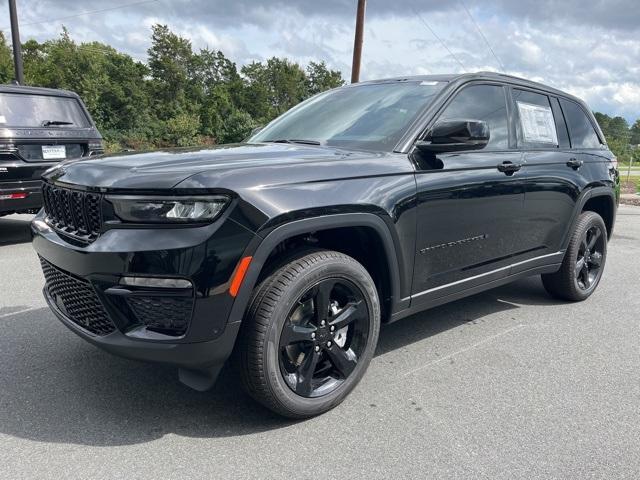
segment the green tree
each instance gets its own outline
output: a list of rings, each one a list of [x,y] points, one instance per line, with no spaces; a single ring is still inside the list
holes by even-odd
[[[76,43],[64,26],[59,37],[41,43],[31,39],[22,45],[26,84],[72,90],[82,97],[103,135],[110,151],[123,148],[146,149],[157,147],[192,145],[241,141],[259,123],[267,122],[309,96],[344,83],[339,72],[328,68],[324,62],[311,63],[305,68],[286,59],[274,58],[245,65],[241,70],[219,50],[204,49],[195,54],[189,40],[175,34],[165,25],[154,25],[152,29],[151,46],[148,51],[148,62],[144,64],[100,42]],[[0,82],[9,82],[13,76],[11,52],[4,37],[0,32]]]
[[[633,145],[640,145],[640,119],[639,119],[634,122],[634,123],[630,129],[630,143]]]
[[[0,83],[9,83],[14,77],[14,73],[12,56],[12,52],[5,38],[4,33],[0,31]]]
[[[175,34],[165,25],[153,25],[152,30],[151,46],[148,50],[148,64],[151,77],[149,88],[155,111],[160,119],[165,120],[172,117],[177,113],[190,113],[192,105],[188,105],[188,94],[192,93],[192,82],[194,63],[194,57],[190,41]]]
[[[320,62],[321,63],[310,62],[306,69],[308,78],[307,83],[307,88],[309,95],[314,95],[323,91],[341,86],[345,83],[341,76],[340,72],[336,70],[330,70],[324,61]]]
[[[246,80],[245,90],[243,98],[243,108],[260,122],[267,122],[284,112],[309,96],[307,85],[308,81],[306,73],[298,64],[285,59],[273,58],[268,59],[266,63],[254,62],[243,67],[241,71]]]

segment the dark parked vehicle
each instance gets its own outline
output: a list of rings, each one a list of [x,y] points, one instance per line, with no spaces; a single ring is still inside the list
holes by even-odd
[[[78,95],[69,91],[22,86],[0,85],[0,216],[16,213],[35,213],[42,207],[41,178],[43,172],[63,160],[83,158],[103,152],[102,138]]]
[[[230,354],[249,393],[269,408],[288,417],[301,418],[322,413],[337,405],[359,383],[374,353],[381,324],[530,275],[542,275],[545,288],[555,297],[573,301],[589,298],[601,279],[617,210],[619,185],[617,165],[591,112],[583,102],[558,90],[505,75],[482,73],[391,79],[351,85],[317,95],[281,116],[242,144],[103,157],[63,165],[45,174],[45,208],[32,222],[34,241],[46,279],[44,294],[53,311],[67,327],[91,343],[124,357],[177,364],[181,381],[199,390],[210,387]]]

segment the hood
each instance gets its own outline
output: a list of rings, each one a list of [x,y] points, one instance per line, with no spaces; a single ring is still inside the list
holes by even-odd
[[[239,144],[193,149],[173,149],[142,153],[128,153],[102,156],[71,162],[64,162],[45,173],[44,178],[56,182],[81,186],[109,189],[119,188],[142,189],[156,189],[171,188],[192,176],[205,172],[214,175],[251,168],[285,167],[289,165],[303,165],[348,159],[371,158],[372,154],[324,147],[319,147],[295,144]]]

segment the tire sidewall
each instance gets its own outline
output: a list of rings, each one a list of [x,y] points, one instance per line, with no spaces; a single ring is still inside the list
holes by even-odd
[[[575,267],[582,237],[586,231],[594,226],[599,226],[602,235],[607,236],[606,226],[602,218],[597,214],[593,212],[584,212],[585,217],[583,221],[579,222],[578,227],[574,233],[570,246],[567,252],[570,263],[568,272],[575,296],[584,299],[588,298],[596,289],[603,275],[606,264],[607,254],[607,239],[605,238],[603,244],[602,261],[598,275],[591,287],[587,291],[579,288],[575,272]]]
[[[350,261],[346,262],[336,259],[328,259],[303,270],[284,290],[276,307],[272,313],[272,319],[263,346],[265,354],[264,361],[264,374],[273,395],[285,409],[295,415],[308,416],[324,412],[341,402],[357,384],[364,374],[373,356],[378,339],[380,322],[380,307],[377,293],[373,281],[366,270],[356,261],[348,257]],[[321,397],[311,398],[302,397],[291,390],[282,376],[279,361],[279,339],[285,323],[291,310],[301,295],[318,282],[330,278],[343,278],[352,282],[362,291],[369,313],[369,332],[366,345],[352,374],[334,391]]]

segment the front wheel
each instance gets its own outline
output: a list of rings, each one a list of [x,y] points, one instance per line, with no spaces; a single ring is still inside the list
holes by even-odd
[[[245,388],[252,397],[275,412],[287,417],[300,419],[324,413],[339,404],[353,389],[362,377],[373,355],[377,342],[380,323],[380,307],[375,284],[364,267],[351,257],[334,251],[314,251],[294,259],[265,279],[255,291],[244,322],[240,342],[241,375]]]
[[[543,284],[548,293],[557,298],[573,301],[585,300],[594,292],[601,278],[605,264],[607,252],[607,231],[603,219],[595,212],[585,211],[579,217],[572,235],[561,267],[557,273],[542,275]]]

